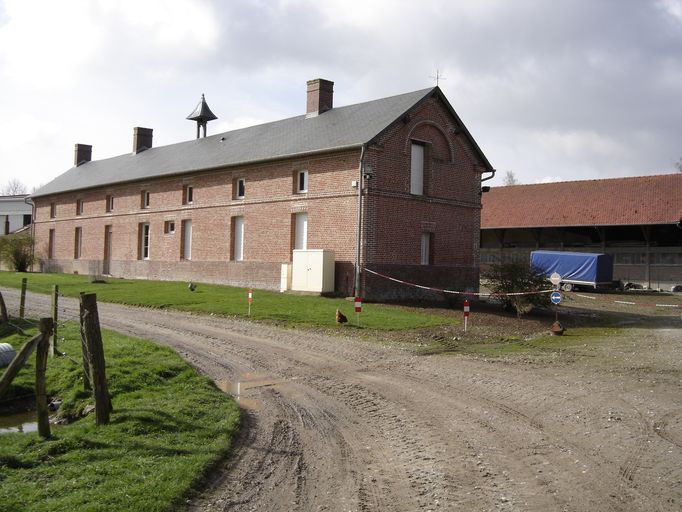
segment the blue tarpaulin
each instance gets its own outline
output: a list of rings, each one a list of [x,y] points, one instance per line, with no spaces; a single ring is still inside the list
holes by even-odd
[[[613,277],[613,262],[611,256],[603,253],[586,253],[551,251],[532,251],[531,256],[531,266],[540,270],[548,277],[555,272],[559,274],[563,282],[571,282],[589,284],[611,284]]]

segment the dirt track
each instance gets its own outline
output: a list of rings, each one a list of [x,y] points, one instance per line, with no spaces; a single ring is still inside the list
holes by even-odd
[[[682,509],[682,329],[673,327],[651,330],[627,328],[621,337],[573,352],[573,357],[486,359],[468,357],[420,356],[402,345],[385,346],[351,339],[274,328],[226,319],[100,304],[100,318],[104,326],[170,345],[225,389],[237,393],[244,409],[244,430],[231,460],[202,495],[191,501],[192,510],[413,511],[419,510],[508,511],[676,511]],[[49,297],[29,295],[28,310],[32,317],[47,313]],[[16,311],[17,291],[2,289],[11,311]],[[76,301],[61,299],[67,315],[76,315]]]

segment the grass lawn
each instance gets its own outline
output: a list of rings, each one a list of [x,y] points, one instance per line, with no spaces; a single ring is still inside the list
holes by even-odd
[[[108,278],[105,283],[91,283],[89,277],[83,275],[0,272],[0,286],[20,288],[22,278],[28,278],[28,291],[49,294],[54,284],[58,285],[60,294],[77,298],[80,292],[96,293],[99,301],[160,308],[169,308],[184,311],[246,317],[248,312],[247,289],[207,284],[198,284],[194,292],[189,291],[186,282],[131,280]],[[348,317],[349,323],[345,327],[353,327],[357,323],[353,303],[344,299],[253,290],[253,300],[250,318],[293,327],[311,326],[318,327],[330,327],[335,325],[335,312],[338,308]],[[393,330],[414,329],[453,323],[453,318],[397,306],[363,303],[361,321],[361,327],[380,330]]]
[[[238,427],[239,417],[238,407],[230,397],[219,391],[209,379],[199,375],[173,351],[144,340],[127,337],[110,331],[103,331],[108,383],[113,405],[110,425],[95,427],[93,413],[68,425],[61,426],[51,425],[53,438],[44,441],[35,433],[13,433],[0,435],[0,511],[83,511],[88,510],[165,511],[179,509],[213,464],[226,455]],[[65,337],[59,348],[74,358],[58,357],[49,359],[47,377],[48,395],[65,399],[60,412],[77,416],[91,400],[83,391],[80,357],[80,336],[77,324],[70,323],[59,332]],[[32,356],[13,383],[12,395],[20,395],[33,388],[35,356]],[[18,349],[29,337],[0,332],[0,341],[10,343]]]

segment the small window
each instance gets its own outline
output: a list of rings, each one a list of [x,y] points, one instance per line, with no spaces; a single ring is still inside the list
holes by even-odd
[[[169,220],[164,222],[164,233],[167,234],[174,234],[175,232],[175,224],[173,220]]]
[[[150,207],[150,192],[148,191],[142,191],[141,194],[141,208],[145,209]]]
[[[76,215],[82,215],[84,207],[83,206],[83,200],[81,199],[77,199],[76,204]]]
[[[113,195],[107,195],[106,198],[106,204],[105,209],[106,207],[106,212],[112,212],[114,208],[114,199]]]
[[[234,198],[237,199],[243,199],[245,196],[245,180],[244,178],[240,178],[235,181],[234,190]]]
[[[23,226],[27,226],[27,225],[31,224],[32,220],[32,215],[30,214],[24,214],[23,217]]]
[[[301,170],[303,171],[298,171],[297,175],[297,179],[296,188],[297,193],[306,193],[308,190],[308,170]]]
[[[139,223],[138,257],[139,259],[148,260],[150,256],[150,223]]]
[[[193,186],[187,185],[186,184],[183,188],[183,204],[187,205],[188,204],[192,204],[193,202]]]
[[[50,206],[50,218],[52,219],[56,217],[56,203],[51,203]]]
[[[81,257],[82,241],[82,227],[75,227],[74,248],[74,259],[78,259]]]

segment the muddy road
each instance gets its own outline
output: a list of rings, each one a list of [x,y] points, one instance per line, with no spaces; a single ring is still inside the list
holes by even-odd
[[[190,502],[190,510],[271,511],[422,511],[431,510],[496,511],[677,511],[682,509],[682,329],[675,327],[648,329],[624,327],[618,336],[571,352],[570,357],[514,357],[490,360],[468,356],[422,356],[403,344],[378,344],[344,337],[281,329],[222,318],[99,304],[102,326],[171,346],[225,390],[237,395],[243,411],[243,431],[231,459],[216,472],[206,490]],[[50,297],[29,294],[28,311],[33,317],[48,314]],[[76,318],[77,302],[62,297],[63,316]],[[11,312],[17,311],[17,291],[2,289]]]

